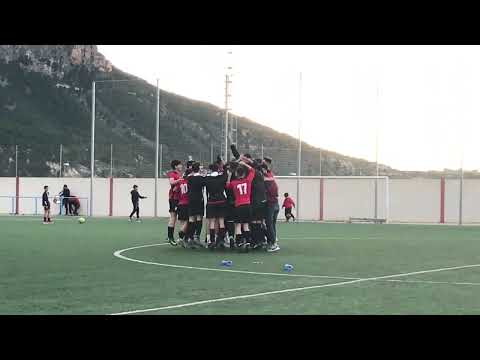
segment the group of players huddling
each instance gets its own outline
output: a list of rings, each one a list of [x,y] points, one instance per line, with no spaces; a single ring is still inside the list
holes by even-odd
[[[172,170],[167,173],[171,187],[169,193],[169,209],[170,215],[167,241],[174,246],[180,245],[185,248],[204,247],[200,239],[205,211],[209,230],[205,239],[205,246],[212,250],[228,248],[244,252],[263,249],[272,253],[279,250],[276,234],[276,222],[279,210],[278,199],[278,188],[271,167],[272,160],[267,157],[263,159],[252,159],[249,154],[241,155],[233,144],[231,148],[235,160],[225,163],[220,157],[213,163],[208,166],[208,170],[202,168],[200,163],[192,160],[187,161],[184,173],[182,161],[176,160],[171,161]],[[174,239],[174,229],[178,222],[178,239]],[[206,196],[206,205],[204,199],[204,191]]]

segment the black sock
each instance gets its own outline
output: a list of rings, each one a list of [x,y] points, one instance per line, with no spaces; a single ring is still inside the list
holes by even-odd
[[[227,222],[226,224],[226,228],[229,235],[229,237],[235,237],[235,228],[234,223],[230,222]]]
[[[235,237],[235,243],[237,244],[241,243],[242,239],[242,234],[236,234]]]
[[[245,242],[250,243],[251,243],[252,239],[251,240],[251,235],[250,231],[244,231],[243,236],[245,240]]]
[[[261,243],[261,231],[260,224],[256,223],[250,225],[251,231],[252,243],[255,244]]]
[[[43,221],[46,222],[47,220],[46,216],[45,218],[44,216]]]
[[[173,239],[174,235],[174,227],[168,226],[168,237],[169,239]]]
[[[215,229],[210,229],[209,234],[210,232],[210,241],[211,243],[215,243]]]
[[[51,222],[51,220],[49,216],[48,218],[48,222]]]
[[[186,234],[182,231],[178,231],[180,232],[178,234],[180,239],[183,239],[185,235]]]
[[[217,241],[218,243],[222,243],[224,242],[225,234],[225,228],[219,228],[218,236]]]
[[[196,229],[195,234],[199,237],[201,236],[203,221],[204,220],[199,220],[201,221],[196,221]]]
[[[195,228],[196,226],[195,222],[190,222],[188,223],[187,232],[187,238],[189,239],[193,239],[193,236],[195,232]]]

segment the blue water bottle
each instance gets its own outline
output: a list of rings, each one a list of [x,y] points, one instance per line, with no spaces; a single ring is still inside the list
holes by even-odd
[[[232,266],[232,261],[230,260],[222,260],[221,265],[224,266],[228,267]]]
[[[284,268],[283,266],[284,271],[289,272],[291,272],[293,269],[293,265],[289,264],[284,264]]]

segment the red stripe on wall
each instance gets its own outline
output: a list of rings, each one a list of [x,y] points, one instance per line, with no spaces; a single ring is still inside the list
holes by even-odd
[[[113,216],[113,177],[110,177],[110,181],[109,185],[110,189],[109,209],[109,216]]]
[[[440,223],[444,223],[445,221],[445,178],[443,177],[441,178],[440,195]]]
[[[324,209],[324,180],[322,177],[320,180],[320,219],[318,220],[323,221],[324,219],[324,213],[323,215]]]
[[[16,199],[15,214],[18,215],[19,213],[19,178],[17,175],[16,180]]]

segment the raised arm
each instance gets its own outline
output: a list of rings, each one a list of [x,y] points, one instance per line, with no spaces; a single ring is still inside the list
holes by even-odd
[[[170,177],[169,180],[170,185],[172,186],[177,184],[182,180],[180,179],[174,180],[174,178],[172,177]]]

